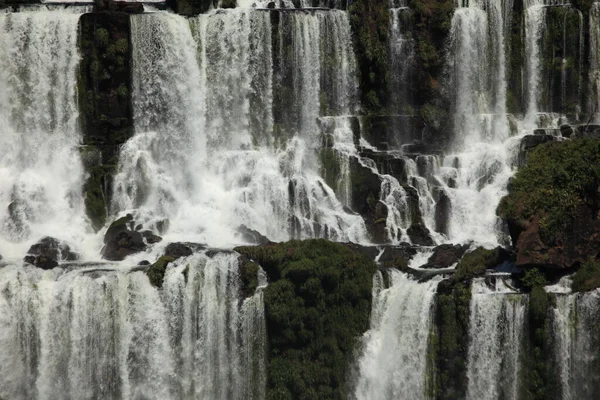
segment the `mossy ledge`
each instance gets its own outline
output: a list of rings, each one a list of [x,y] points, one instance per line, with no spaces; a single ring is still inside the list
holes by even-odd
[[[595,258],[599,255],[600,241],[600,221],[597,216],[600,209],[600,139],[582,138],[544,144],[537,147],[528,155],[527,165],[519,170],[509,186],[509,195],[502,200],[498,209],[498,214],[507,221],[510,234],[517,251],[517,266],[536,266],[544,268],[568,268],[577,267],[590,258]]]
[[[369,327],[369,317],[371,309],[372,279],[377,267],[373,261],[341,244],[319,239],[235,248],[237,252],[260,265],[267,273],[269,284],[264,293],[265,311],[269,341],[267,373],[267,399],[344,399],[350,397],[345,384],[358,339]]]

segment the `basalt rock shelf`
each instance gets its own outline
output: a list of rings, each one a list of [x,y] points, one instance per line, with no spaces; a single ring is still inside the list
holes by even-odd
[[[600,205],[600,2],[588,0],[298,0],[175,0],[164,2],[47,2],[0,0],[0,399],[485,399],[599,399],[600,333],[594,322],[600,311],[600,226],[597,222]]]

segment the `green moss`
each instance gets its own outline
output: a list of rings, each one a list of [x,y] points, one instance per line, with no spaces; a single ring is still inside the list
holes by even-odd
[[[267,392],[267,399],[341,399],[349,397],[345,385],[348,369],[359,337],[368,329],[371,304],[372,277],[377,268],[374,262],[340,244],[322,240],[307,240],[253,247],[238,247],[236,251],[260,264],[267,274],[270,284],[265,290],[265,311],[269,341]]]
[[[164,276],[166,271],[167,265],[175,260],[173,257],[167,256],[161,256],[155,263],[150,266],[146,273],[152,285],[159,288],[162,287]]]
[[[512,184],[509,195],[502,200],[497,212],[501,217],[510,219],[522,224],[533,216],[538,217],[543,239],[549,243],[561,237],[561,233],[570,225],[579,208],[595,196],[597,188],[600,184],[600,139],[580,139],[549,143],[536,147],[528,156],[527,165],[518,171]]]
[[[593,290],[600,287],[600,262],[593,259],[590,259],[581,266],[577,272],[573,275],[572,280],[572,290],[575,292],[584,292]]]
[[[453,281],[462,281],[470,279],[477,276],[483,275],[487,269],[496,267],[496,261],[498,258],[498,253],[499,249],[490,250],[479,247],[473,251],[464,255],[456,267],[456,271],[453,277]]]

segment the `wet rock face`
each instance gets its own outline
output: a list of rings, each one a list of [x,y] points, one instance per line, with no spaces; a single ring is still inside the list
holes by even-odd
[[[436,245],[434,241],[431,237],[429,229],[422,223],[417,223],[419,224],[414,224],[407,230],[407,234],[409,237],[412,243],[417,245],[424,246],[431,246]]]
[[[145,250],[147,247],[141,232],[131,229],[135,226],[132,214],[127,215],[113,222],[105,234],[104,241],[105,246],[102,250],[102,257],[107,260],[114,261],[120,261],[124,259],[128,256]]]
[[[57,266],[59,261],[73,261],[78,259],[79,257],[76,253],[72,252],[67,244],[51,237],[45,237],[29,248],[28,253],[24,258],[24,261],[42,269],[51,269]]]
[[[469,247],[468,245],[461,245],[443,244],[435,248],[433,254],[428,260],[427,264],[424,265],[423,268],[446,268],[451,266],[459,261]]]
[[[241,224],[237,229],[237,235],[244,241],[252,244],[256,244],[260,245],[272,242],[268,238],[257,231],[249,228],[245,225]]]

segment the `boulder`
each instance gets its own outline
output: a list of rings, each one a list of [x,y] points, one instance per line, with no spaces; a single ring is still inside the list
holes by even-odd
[[[147,246],[144,240],[142,233],[130,229],[135,225],[131,213],[114,221],[108,228],[104,238],[104,242],[105,246],[102,250],[102,258],[112,261],[120,261],[124,259],[128,256],[145,250]]]
[[[243,224],[237,228],[237,234],[243,241],[248,243],[261,245],[272,242],[268,238],[257,231],[249,228]]]
[[[574,133],[575,132],[572,126],[570,125],[561,125],[560,128],[560,132],[562,136],[566,138],[570,138]]]
[[[469,247],[469,245],[461,245],[443,244],[436,247],[433,253],[430,257],[427,262],[422,268],[447,268],[459,262],[462,257]]]
[[[71,251],[69,246],[63,242],[51,237],[45,237],[29,248],[28,253],[24,258],[24,261],[37,267],[44,269],[51,269],[59,265],[59,261],[73,261],[79,258],[77,254]]]
[[[189,256],[193,254],[194,250],[204,249],[205,247],[201,245],[193,243],[174,242],[169,244],[165,249],[164,255],[172,258],[176,259]]]
[[[524,166],[526,162],[528,153],[530,153],[533,149],[542,144],[558,140],[557,136],[545,135],[538,134],[536,135],[527,135],[522,138],[520,143],[518,161],[518,166]]]
[[[429,229],[425,225],[421,223],[416,223],[418,224],[413,223],[409,229],[408,227],[407,233],[412,243],[417,245],[424,246],[434,246],[435,244],[434,240],[431,237]]]
[[[146,230],[141,232],[142,235],[145,240],[147,244],[153,244],[158,243],[162,241],[162,237],[159,236],[154,234],[151,230]]]

